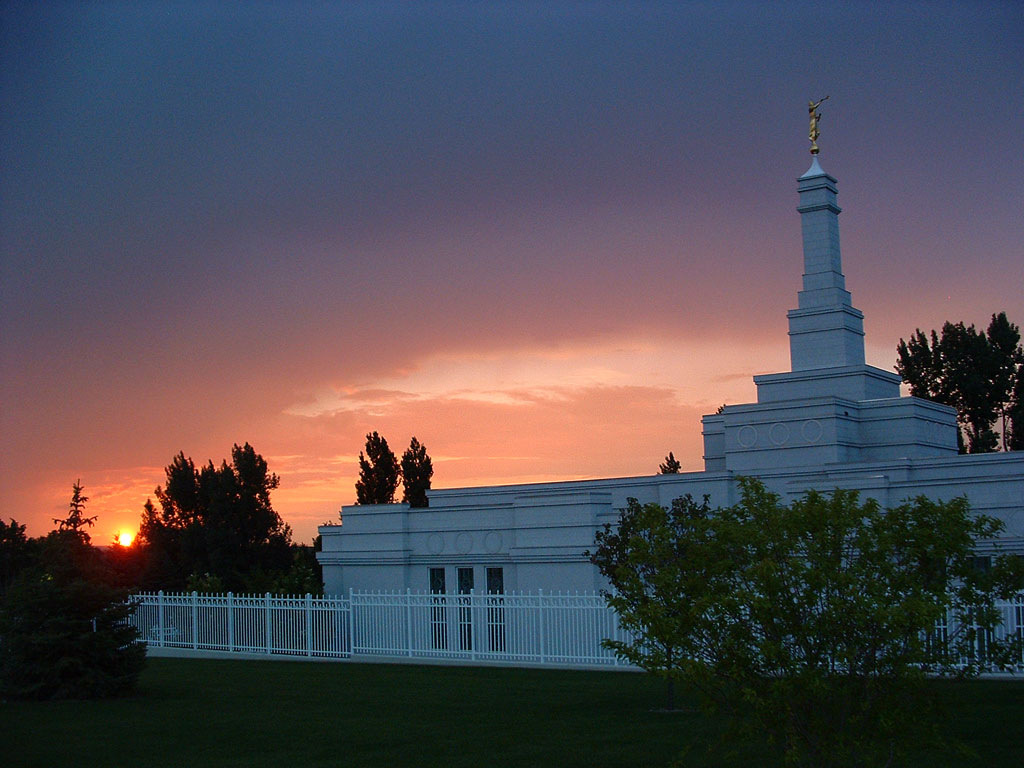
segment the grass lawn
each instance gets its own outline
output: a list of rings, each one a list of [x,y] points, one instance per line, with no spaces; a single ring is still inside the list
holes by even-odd
[[[309,768],[317,766],[587,766],[668,766],[686,745],[718,742],[719,723],[701,713],[662,714],[650,711],[662,705],[663,684],[645,675],[630,673],[338,663],[150,658],[135,696],[119,700],[0,704],[0,766],[151,766],[263,766]],[[1024,758],[1024,680],[937,684],[948,709],[956,714],[948,726],[982,755],[973,765],[1016,765]],[[711,754],[698,745],[685,760],[684,766],[768,766],[756,744],[738,755]],[[951,756],[923,755],[913,765],[932,767],[973,764]]]

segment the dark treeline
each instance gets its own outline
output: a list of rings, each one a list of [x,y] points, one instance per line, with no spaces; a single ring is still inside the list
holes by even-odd
[[[131,545],[94,546],[89,530],[97,519],[86,514],[88,498],[80,481],[74,483],[66,517],[54,520],[54,529],[40,538],[27,538],[25,526],[12,519],[0,522],[0,698],[74,698],[118,695],[132,690],[145,659],[144,646],[135,644],[136,630],[127,622],[129,592],[145,590],[227,592],[321,593],[321,572],[315,556],[320,541],[305,546],[293,543],[291,530],[272,507],[270,495],[280,481],[250,444],[232,447],[231,460],[199,466],[180,452],[165,469],[165,483],[155,489],[156,505],[146,500],[138,534]]]
[[[54,520],[54,531],[37,538],[26,537],[24,524],[0,521],[0,598],[5,594],[24,571],[63,569],[65,561],[90,580],[127,590],[271,592],[293,594],[322,592],[321,570],[315,556],[319,546],[319,537],[307,546],[293,542],[291,529],[273,508],[270,495],[280,482],[263,457],[247,444],[233,447],[230,460],[198,466],[180,452],[165,469],[165,482],[155,489],[156,504],[148,499],[142,509],[139,531],[131,545],[96,546],[87,532],[97,519],[86,515],[87,498],[80,482],[74,483],[67,518]],[[68,541],[75,546],[66,552]]]

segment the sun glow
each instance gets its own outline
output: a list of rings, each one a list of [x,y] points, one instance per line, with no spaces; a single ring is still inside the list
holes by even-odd
[[[119,545],[123,547],[127,547],[131,545],[134,539],[134,533],[127,531],[123,531],[118,534],[117,540]]]

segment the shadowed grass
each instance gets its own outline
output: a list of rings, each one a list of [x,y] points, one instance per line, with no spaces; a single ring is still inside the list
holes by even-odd
[[[701,713],[653,713],[663,702],[663,684],[649,676],[629,673],[273,661],[150,659],[135,697],[109,701],[6,703],[0,706],[5,732],[2,762],[5,766],[304,766],[581,766],[667,766],[689,745],[695,745],[686,758],[686,766],[768,765],[756,744],[737,753],[708,755],[703,745],[718,742],[720,722]],[[1024,681],[976,681],[964,684],[938,683],[947,708],[956,714],[950,727],[982,756],[975,764],[1016,764],[1024,742]],[[916,764],[932,767],[945,764],[940,756],[923,756]],[[682,706],[696,704],[683,694]]]

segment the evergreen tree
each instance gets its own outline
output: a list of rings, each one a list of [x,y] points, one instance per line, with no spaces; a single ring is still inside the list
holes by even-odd
[[[392,504],[399,481],[399,465],[397,459],[384,438],[375,431],[366,436],[365,454],[361,451],[359,455],[359,478],[356,483],[356,504]]]
[[[61,519],[54,518],[53,522],[58,525],[58,532],[68,532],[73,534],[84,542],[89,543],[91,538],[84,528],[94,526],[97,516],[85,517],[84,510],[88,497],[83,494],[83,487],[79,478],[73,485],[73,492],[69,507],[68,517]]]
[[[413,435],[409,447],[404,453],[401,460],[401,470],[403,489],[402,501],[408,503],[411,507],[424,508],[430,506],[426,491],[430,489],[433,472],[432,462],[424,446]]]
[[[68,517],[54,521],[59,527],[38,542],[36,561],[17,573],[0,602],[0,698],[36,699],[108,697],[132,691],[145,660],[145,646],[136,642],[139,633],[127,620],[133,608],[125,592],[109,585],[111,573],[100,551],[90,545],[85,526],[94,524],[95,518],[85,516],[86,500],[80,481],[75,482]],[[23,540],[23,527],[12,523],[13,540]]]
[[[665,460],[665,462],[659,465],[659,474],[675,474],[679,473],[681,469],[681,465],[670,450]]]

